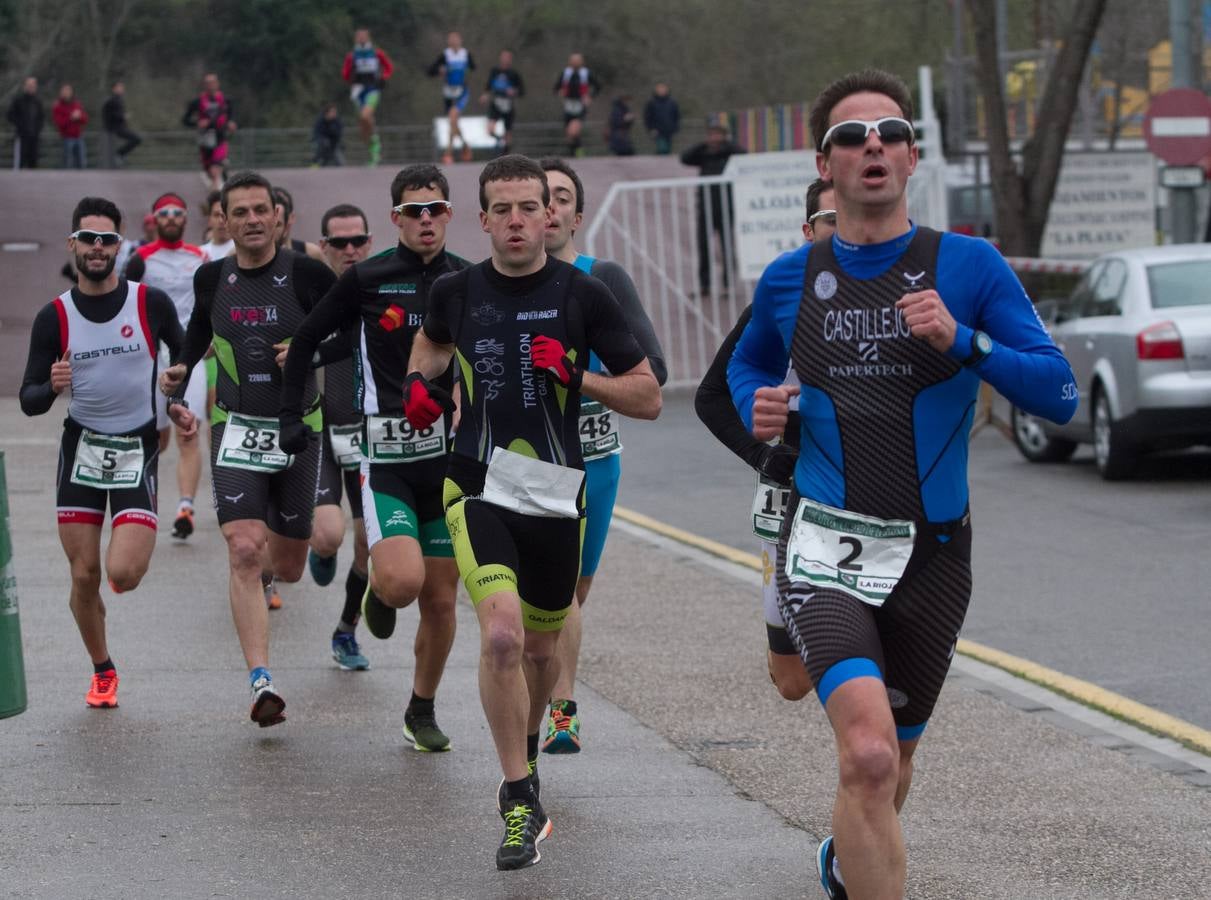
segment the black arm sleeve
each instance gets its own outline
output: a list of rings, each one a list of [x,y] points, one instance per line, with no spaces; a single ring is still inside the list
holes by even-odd
[[[517,97],[522,97],[525,93],[524,83],[522,77],[519,72],[513,72],[513,85],[517,92]]]
[[[186,109],[181,121],[182,125],[189,127],[194,127],[197,122],[200,105],[198,99],[195,98],[187,102]]]
[[[324,297],[338,280],[329,265],[298,252],[294,261],[293,272],[297,296],[305,312],[310,313]]]
[[[651,322],[642,306],[632,279],[620,265],[611,261],[599,261],[593,267],[593,276],[599,278],[610,290],[621,307],[627,325],[647,357],[659,384],[664,386],[668,375],[662,349]]]
[[[620,306],[608,288],[598,278],[578,272],[579,278],[573,289],[582,307],[586,340],[591,350],[596,353],[611,374],[623,374],[631,370],[645,358],[644,352],[629,328]]]
[[[144,260],[136,251],[129,256],[123,275],[130,281],[142,282],[146,269]]]
[[[342,331],[355,325],[360,312],[360,291],[357,269],[355,265],[347,270],[333,285],[311,309],[293,336],[283,372],[280,406],[280,414],[301,416],[303,398],[308,371],[312,366],[313,355],[324,340],[335,331]],[[296,277],[296,287],[301,283]],[[332,278],[331,271],[324,267]]]
[[[433,283],[428,295],[426,316],[422,324],[422,330],[426,338],[436,344],[449,345],[455,343],[454,324],[460,316],[455,307],[465,295],[469,269],[464,269],[454,273],[448,273],[440,277]]]
[[[751,304],[741,315],[736,325],[723,342],[695,394],[695,411],[702,422],[721,443],[752,467],[756,469],[766,452],[766,445],[752,436],[745,427],[734,405],[727,381],[727,367],[733,352],[752,314]]]
[[[50,410],[56,396],[51,387],[50,376],[51,366],[61,357],[59,318],[53,303],[45,306],[37,315],[32,326],[26,366],[19,394],[21,409],[28,416],[41,415]]]
[[[437,76],[441,74],[441,69],[445,64],[445,57],[444,53],[440,53],[435,62],[430,65],[426,70],[427,75],[431,77]]]
[[[168,295],[159,289],[148,287],[146,297],[146,309],[153,340],[164,343],[170,353],[170,365],[180,362],[184,339],[184,335],[180,325],[175,305]]]
[[[194,279],[195,304],[185,332],[184,345],[176,362],[186,365],[186,373],[173,396],[183,400],[191,371],[207,352],[213,338],[212,309],[222,267],[222,260],[202,264],[195,272]]]

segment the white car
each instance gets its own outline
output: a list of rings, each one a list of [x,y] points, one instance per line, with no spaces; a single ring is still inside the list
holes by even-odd
[[[1129,478],[1141,453],[1211,443],[1211,244],[1187,244],[1119,251],[1097,258],[1070,296],[1057,304],[1048,328],[1072,367],[1079,394],[1078,410],[1070,422],[1061,426],[1013,409],[1012,428],[1017,447],[1028,460],[1039,462],[1068,460],[1080,443],[1093,443],[1097,468],[1105,479]]]

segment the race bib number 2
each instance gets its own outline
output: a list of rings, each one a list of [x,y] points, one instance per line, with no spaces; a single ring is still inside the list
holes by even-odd
[[[217,461],[219,466],[271,473],[285,470],[291,465],[292,457],[281,450],[278,444],[280,433],[279,420],[275,418],[259,417],[230,413],[225,425]]]
[[[915,523],[909,521],[880,519],[834,508],[803,498],[798,505],[787,542],[785,572],[790,582],[840,590],[872,606],[881,607],[902,578],[912,554],[916,533]]]
[[[70,480],[73,484],[103,489],[124,489],[137,487],[141,483],[144,458],[142,442],[139,437],[117,437],[98,434],[84,429],[78,442]]]
[[[444,432],[440,430],[441,420],[437,423],[438,429],[432,426],[417,430],[406,419],[377,416],[368,416],[365,421],[366,435],[366,457],[370,462],[387,463],[407,463],[443,456],[447,450]]]

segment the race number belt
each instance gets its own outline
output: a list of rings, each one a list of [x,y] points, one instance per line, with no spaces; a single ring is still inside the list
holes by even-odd
[[[335,460],[342,469],[359,469],[363,457],[361,445],[363,425],[359,422],[348,425],[329,425],[329,438]]]
[[[493,106],[500,112],[507,113],[513,109],[513,98],[506,96],[494,95],[492,99]]]
[[[545,517],[580,518],[578,500],[583,483],[584,472],[496,447],[488,465],[482,497],[484,501],[521,514]]]
[[[217,465],[230,468],[244,469],[259,472],[272,473],[286,470],[292,463],[293,457],[279,448],[280,424],[278,418],[260,417],[229,412],[219,449]]]
[[[755,536],[767,541],[776,541],[780,532],[786,512],[791,489],[758,473],[756,490],[752,505],[753,527]]]
[[[795,513],[787,544],[785,571],[789,581],[840,590],[872,606],[881,606],[900,581],[912,554],[917,527],[912,521],[880,519],[834,508],[802,498]]]
[[[75,456],[70,481],[81,486],[104,489],[123,489],[136,487],[141,483],[144,460],[142,439],[135,437],[120,437],[98,434],[86,429],[82,429]]]
[[[604,457],[620,452],[622,448],[619,434],[617,416],[599,401],[583,400],[580,409],[578,426],[581,442],[582,457],[585,462]]]
[[[457,85],[445,85],[443,88],[443,96],[448,99],[454,100],[459,99],[466,90],[465,86]]]
[[[563,103],[564,112],[569,115],[575,116],[583,113],[585,109],[585,105],[583,101],[579,99],[565,99]]]
[[[446,439],[440,419],[436,428],[432,426],[417,430],[404,418],[370,415],[365,417],[364,455],[368,461],[376,463],[409,463],[443,456],[446,452]]]

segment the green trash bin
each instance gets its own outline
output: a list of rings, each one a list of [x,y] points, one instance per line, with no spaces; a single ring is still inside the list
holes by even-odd
[[[12,544],[9,527],[9,515],[3,450],[0,450],[0,718],[11,717],[26,710],[27,696],[17,599],[16,582],[13,565]]]

